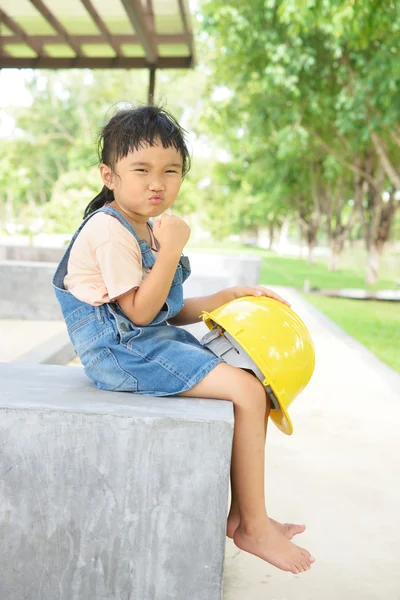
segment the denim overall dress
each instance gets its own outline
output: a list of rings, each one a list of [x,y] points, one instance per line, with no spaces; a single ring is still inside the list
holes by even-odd
[[[132,392],[137,394],[157,396],[175,395],[192,388],[212,370],[221,360],[210,350],[206,348],[192,335],[184,329],[168,324],[168,320],[180,312],[183,306],[183,283],[191,273],[188,258],[181,255],[165,304],[149,325],[139,326],[132,322],[115,301],[96,306],[80,301],[64,288],[64,279],[67,273],[68,262],[71,249],[79,233],[91,217],[98,212],[104,212],[118,219],[130,232],[140,245],[144,269],[151,269],[156,260],[148,243],[144,240],[140,240],[130,223],[115,209],[107,205],[88,216],[75,233],[53,277],[53,287],[61,308],[72,344],[82,363],[85,371],[96,387],[107,390]]]

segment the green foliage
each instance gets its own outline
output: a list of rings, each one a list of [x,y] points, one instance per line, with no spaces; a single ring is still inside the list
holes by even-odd
[[[319,236],[328,236],[329,242],[363,237],[371,244],[388,240],[392,220],[392,237],[398,235],[397,202],[391,212],[384,207],[381,191],[399,189],[400,133],[399,4],[394,0],[255,0],[247,3],[240,0],[204,0],[199,11],[200,30],[197,42],[198,69],[194,71],[157,71],[157,101],[166,105],[190,132],[195,128],[201,139],[210,141],[210,156],[194,163],[174,206],[179,215],[196,216],[219,240],[232,233],[278,227],[286,219],[300,225],[311,248]],[[0,147],[0,220],[26,219],[27,228],[39,211],[49,230],[63,230],[82,214],[80,207],[97,187],[89,179],[97,159],[95,142],[98,131],[121,102],[147,102],[148,73],[144,71],[70,71],[54,73],[38,71],[28,77],[33,105],[13,110],[19,133]],[[215,143],[226,152],[228,159],[220,162],[214,152]],[[73,184],[67,186],[68,173]]]
[[[26,77],[26,85],[32,97],[32,104],[27,107],[7,108],[16,121],[16,133],[11,139],[3,140],[0,146],[0,227],[6,223],[17,222],[24,225],[26,231],[66,232],[80,220],[85,205],[101,188],[100,178],[94,183],[93,169],[98,161],[96,142],[99,131],[117,109],[127,105],[147,103],[148,72],[144,70],[113,70],[103,71],[73,70],[60,72],[36,71]],[[156,100],[180,118],[184,116],[186,97],[190,98],[194,109],[201,100],[196,94],[204,83],[204,76],[193,72],[159,72]],[[177,203],[177,208],[183,215],[191,212],[196,203],[196,191],[190,194],[183,192]],[[201,109],[191,117],[195,123]]]
[[[82,220],[84,211],[87,205],[101,190],[102,184],[97,168],[93,168],[89,171],[71,171],[61,176],[56,183],[54,187],[51,199],[47,204],[41,207],[40,214],[44,224],[43,233],[71,233],[77,228]]]
[[[393,205],[393,212],[383,210],[382,191],[397,185],[400,174],[396,167],[400,162],[400,72],[398,68],[400,17],[396,2],[344,0],[338,2],[331,0],[257,0],[251,2],[208,0],[202,4],[203,21],[209,44],[212,69],[208,90],[211,100],[206,108],[202,126],[220,139],[236,160],[235,184],[247,188],[261,206],[267,196],[256,192],[261,189],[268,189],[268,202],[275,205],[277,215],[283,210],[300,219],[309,243],[313,243],[322,225],[332,239],[350,235],[357,217],[368,244],[385,243],[398,203]],[[348,203],[358,187],[364,200],[351,211]],[[212,92],[225,87],[227,91],[219,102]],[[376,131],[380,137],[381,147],[371,138]],[[363,177],[370,187],[367,193],[363,185]],[[383,213],[387,221],[380,223]]]

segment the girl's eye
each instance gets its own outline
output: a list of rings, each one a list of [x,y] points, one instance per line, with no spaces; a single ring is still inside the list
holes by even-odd
[[[140,172],[145,173],[148,171],[145,169],[135,169],[135,172]],[[178,171],[174,170],[168,170],[167,173],[173,173],[178,174]]]

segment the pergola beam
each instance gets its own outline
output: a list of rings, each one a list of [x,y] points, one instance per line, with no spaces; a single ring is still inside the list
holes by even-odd
[[[141,0],[121,0],[127,14],[134,30],[140,42],[144,49],[147,61],[149,64],[154,65],[157,63],[157,57],[158,55],[157,46],[148,26],[146,22],[146,16],[141,3]]]
[[[155,21],[153,7],[152,0],[147,0],[146,7],[146,12],[148,27],[151,36],[155,37],[156,35]],[[157,45],[157,40],[156,43]]]
[[[155,88],[155,83],[156,69],[152,66],[149,71],[150,71],[149,84],[148,100],[148,104],[153,104],[154,102]]]
[[[73,37],[69,35],[67,31],[64,27],[49,10],[46,5],[43,4],[42,0],[29,0],[33,5],[41,14],[54,29],[62,36],[65,41],[75,52],[77,56],[81,56],[82,54],[80,46],[74,41]]]
[[[32,44],[38,45],[55,44],[66,44],[65,38],[60,35],[27,35],[21,28],[21,34],[14,30],[14,35],[1,36],[0,41],[4,44],[14,44],[24,42],[33,48]],[[139,38],[135,35],[114,35],[109,33],[107,37],[105,34],[85,35],[74,35],[73,38],[78,45],[87,44],[102,44],[107,43],[114,47],[114,45],[119,47],[122,44],[140,44]],[[174,45],[190,45],[191,41],[191,36],[187,34],[164,34],[155,36],[155,44]],[[1,10],[0,8],[0,22],[1,20]]]
[[[18,58],[8,57],[4,55],[0,57],[0,68],[33,68],[56,69],[81,68],[98,69],[105,69],[120,68],[124,69],[139,68],[149,68],[149,64],[146,57],[107,57],[95,58],[82,56],[71,58],[38,57],[34,58]],[[162,57],[158,58],[156,63],[152,67],[159,69],[186,69],[191,68],[192,59],[189,55],[188,57]]]
[[[179,7],[182,20],[184,28],[185,35],[188,39],[188,44],[192,58],[194,58],[193,37],[192,31],[191,29],[190,22],[187,16],[188,12],[188,6],[186,0],[178,0]]]
[[[118,44],[113,40],[111,35],[104,22],[99,15],[92,4],[91,0],[81,0],[82,3],[87,11],[88,12],[100,31],[102,32],[103,36],[107,42],[113,49],[117,57],[120,55],[120,49]]]
[[[24,43],[28,45],[31,49],[39,55],[46,56],[48,55],[42,47],[42,43],[39,39],[33,40],[28,36],[21,26],[17,23],[10,17],[0,8],[0,24],[3,23],[14,33],[14,37],[18,37],[19,41]],[[6,39],[6,37],[2,37],[1,41]]]
[[[74,35],[68,31],[61,16],[55,16],[48,7],[52,5],[50,0],[28,0],[54,31],[54,35],[29,35],[18,21],[19,17],[10,14],[11,4],[7,15],[0,7],[0,24],[6,25],[9,35],[3,35],[0,28],[0,68],[44,68],[48,69],[89,68],[95,69],[118,68],[150,68],[150,95],[154,97],[155,68],[192,68],[194,61],[193,37],[189,15],[188,0],[176,0],[183,27],[184,33],[157,35],[155,25],[155,12],[152,0],[121,0],[126,13],[126,17],[133,29],[132,34],[113,35],[109,29],[107,20],[101,15],[96,5],[96,0],[79,0],[99,32],[92,35]],[[158,56],[159,46],[184,46],[190,56],[181,56],[186,53],[179,52],[179,56]],[[96,56],[88,56],[91,52],[84,53],[84,46],[89,44],[103,45],[113,50],[114,56],[102,56],[101,50]],[[144,57],[128,56],[133,50],[128,46],[139,46],[144,53]],[[36,56],[23,56],[23,50],[14,47],[20,45],[27,46]],[[62,46],[67,46],[75,56],[53,56],[62,53]],[[105,48],[103,54],[111,54]]]

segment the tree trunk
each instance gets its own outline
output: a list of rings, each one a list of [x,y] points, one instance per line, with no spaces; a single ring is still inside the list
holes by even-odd
[[[300,222],[299,224],[299,258],[303,259],[303,252],[304,238],[305,238],[302,224]]]
[[[309,235],[307,236],[308,254],[308,261],[309,265],[314,264],[314,257],[313,253],[316,243],[316,238]]]
[[[278,248],[280,253],[282,251],[282,247],[285,247],[288,243],[289,222],[289,218],[285,218],[281,226],[280,232],[279,235]]]
[[[318,224],[314,222],[308,223],[308,228],[306,238],[307,238],[308,254],[308,263],[313,265],[314,261],[313,251],[316,245],[316,241],[318,229]]]
[[[369,236],[367,239],[367,247],[368,253],[366,269],[366,284],[373,285],[377,283],[379,276],[379,269],[385,244],[389,238],[391,228],[398,205],[395,198],[396,190],[392,189],[390,195],[389,201],[385,202],[380,198],[379,204],[375,210],[369,232]]]
[[[344,243],[341,239],[335,238],[330,239],[330,254],[328,260],[328,269],[331,273],[337,270],[338,266],[339,257],[343,249]]]
[[[374,285],[377,283],[379,275],[379,271],[381,260],[384,244],[375,244],[375,243],[370,246],[368,253],[367,259],[366,274],[366,283],[369,285]]]
[[[275,225],[275,223],[274,221],[270,221],[268,225],[269,240],[268,245],[268,250],[272,250],[272,246],[274,241]]]

